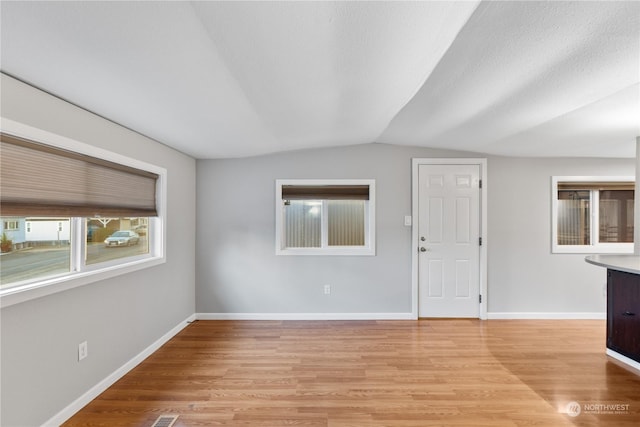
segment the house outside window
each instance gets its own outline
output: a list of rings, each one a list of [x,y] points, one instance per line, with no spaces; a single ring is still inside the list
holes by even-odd
[[[0,293],[2,307],[155,265],[165,262],[164,247],[165,226],[163,219],[166,208],[166,170],[161,168],[30,127],[7,121],[4,125],[15,130],[19,136],[3,129],[1,136],[2,152],[0,174],[0,198],[2,213],[0,220],[3,227],[3,256],[0,265]]]
[[[632,253],[634,240],[634,177],[552,177],[552,252],[557,253]]]

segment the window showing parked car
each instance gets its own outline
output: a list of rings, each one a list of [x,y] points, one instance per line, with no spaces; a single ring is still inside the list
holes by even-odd
[[[131,217],[109,218],[102,217],[100,218],[91,218],[86,221],[87,236],[86,245],[86,264],[89,265],[102,263],[125,258],[144,255],[149,253],[149,233],[142,234],[138,233],[139,228],[147,224],[139,224],[147,218]]]
[[[138,234],[130,230],[121,230],[114,233],[110,236],[106,238],[104,242],[105,246],[110,247],[129,246],[139,244],[140,238]]]

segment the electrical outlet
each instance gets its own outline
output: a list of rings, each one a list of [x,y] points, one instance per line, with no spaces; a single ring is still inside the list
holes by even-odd
[[[327,295],[331,294],[331,285],[327,284],[325,284],[324,287],[324,294]]]
[[[86,340],[78,345],[78,361],[82,360],[88,356],[88,344]]]

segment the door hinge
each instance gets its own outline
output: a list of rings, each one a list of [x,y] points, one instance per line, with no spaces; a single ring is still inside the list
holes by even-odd
[[[479,246],[482,246],[482,237],[479,237]]]
[[[482,303],[482,296],[480,293],[479,298],[479,303]]]
[[[479,188],[482,189],[482,181],[480,178],[479,183]]]

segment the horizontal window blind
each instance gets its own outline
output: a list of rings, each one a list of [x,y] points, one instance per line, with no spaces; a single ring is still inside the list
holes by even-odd
[[[157,174],[74,152],[54,147],[2,133],[0,137],[1,145],[0,150],[0,216],[57,216],[112,217],[157,216],[156,203],[156,188]]]
[[[349,200],[369,200],[369,185],[282,185],[282,199],[295,200]]]
[[[635,186],[635,182],[615,181],[609,181],[611,182],[603,181],[600,182],[596,181],[585,181],[583,182],[558,182],[557,186],[558,190],[634,190]]]

